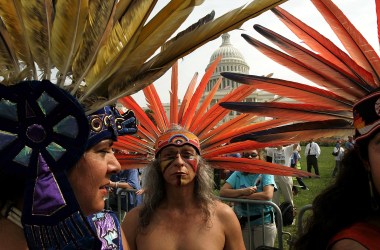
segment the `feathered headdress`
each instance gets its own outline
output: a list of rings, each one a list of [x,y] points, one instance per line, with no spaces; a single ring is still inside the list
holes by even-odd
[[[186,55],[205,43],[228,31],[239,27],[244,22],[285,0],[258,0],[231,11],[213,21],[213,12],[172,39],[173,35],[202,0],[172,0],[155,15],[150,16],[158,0],[141,0],[137,1],[121,0],[51,0],[39,1],[17,0],[0,0],[0,141],[0,173],[9,176],[28,177],[22,221],[29,248],[74,248],[78,249],[97,248],[96,237],[81,212],[66,176],[67,171],[81,156],[88,146],[102,138],[113,138],[121,133],[133,133],[134,115],[121,115],[113,108],[105,106],[116,102],[118,98],[130,95],[144,88],[168,70],[177,59]]]
[[[275,61],[308,79],[314,83],[316,87],[296,82],[258,76],[223,72],[222,75],[232,80],[242,83],[282,96],[294,99],[298,103],[221,103],[223,107],[246,113],[269,116],[278,119],[287,120],[293,124],[287,126],[279,127],[274,126],[269,130],[248,134],[236,138],[232,141],[253,140],[263,142],[271,141],[275,143],[281,143],[281,141],[299,141],[322,137],[353,135],[356,128],[356,137],[363,135],[358,129],[369,126],[380,118],[377,105],[378,96],[372,93],[371,98],[363,98],[372,92],[376,91],[380,83],[380,59],[377,53],[339,8],[330,0],[311,0],[341,41],[348,54],[337,46],[327,38],[280,7],[271,10],[282,22],[311,49],[304,47],[260,25],[254,25],[254,29],[278,46],[282,51],[269,46],[247,35],[242,35],[245,40],[260,51]],[[380,1],[376,0],[376,13],[380,13]],[[354,107],[354,117],[352,112]]]
[[[176,144],[181,145],[185,143],[192,145],[211,166],[216,168],[256,173],[261,173],[279,175],[298,175],[303,176],[311,174],[305,172],[260,160],[255,160],[225,156],[229,154],[246,150],[263,148],[268,147],[269,143],[247,142],[229,144],[231,139],[239,135],[272,127],[274,124],[278,125],[283,123],[276,121],[265,121],[252,123],[257,116],[248,114],[242,114],[227,122],[220,124],[223,118],[229,111],[218,105],[209,106],[221,82],[221,77],[216,83],[201,103],[201,99],[207,84],[221,58],[219,56],[208,68],[196,89],[195,89],[197,73],[190,83],[180,106],[178,104],[178,64],[173,65],[172,72],[170,110],[170,118],[166,115],[163,105],[154,86],[150,85],[143,89],[150,111],[151,119],[135,101],[132,97],[119,98],[119,102],[129,109],[133,109],[140,123],[138,133],[133,136],[125,136],[113,145],[120,151],[136,152],[127,154],[117,154],[116,156],[124,168],[142,167],[154,159],[158,151],[169,144]],[[241,85],[219,101],[241,101],[257,89],[247,85]],[[182,139],[177,130],[174,134],[166,132],[174,125],[178,125],[184,129]]]

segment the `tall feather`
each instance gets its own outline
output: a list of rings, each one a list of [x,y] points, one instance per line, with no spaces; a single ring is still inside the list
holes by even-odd
[[[85,76],[89,71],[96,59],[96,56],[100,49],[102,45],[111,32],[111,28],[113,24],[113,13],[115,9],[116,2],[115,0],[109,1],[95,0],[89,1],[89,12],[84,30],[83,39],[80,45],[77,53],[74,59],[72,67],[73,76],[76,86],[73,90],[72,93],[76,92]]]
[[[170,124],[178,124],[178,61],[173,65],[172,70],[171,84],[170,101]]]
[[[188,107],[192,96],[194,92],[195,87],[197,82],[198,73],[196,72],[193,77],[189,84],[182,101],[180,109],[178,115],[178,124],[182,123],[182,118],[184,115]]]
[[[55,17],[52,28],[51,45],[50,56],[52,61],[59,71],[60,77],[59,84],[62,88],[64,86],[66,75],[72,70],[71,66],[78,48],[82,39],[82,34],[88,13],[88,0],[69,0],[65,1],[56,1],[56,8]]]
[[[212,40],[229,31],[240,27],[244,22],[258,15],[266,10],[273,8],[276,5],[286,1],[280,0],[258,0],[230,11],[212,22],[209,22],[194,30],[184,35],[168,46],[165,50],[160,53],[142,68],[142,72],[149,68],[155,68],[167,64],[172,64],[173,58],[178,58],[186,55],[191,52],[196,48],[208,41]]]
[[[322,15],[330,26],[334,32],[338,37],[348,52],[357,63],[365,69],[373,74],[375,81],[378,81],[380,72],[380,64],[379,57],[373,48],[361,34],[352,24],[349,20],[337,6],[330,0],[311,0],[312,2]]]
[[[25,25],[25,33],[33,58],[39,67],[39,69],[43,71],[43,79],[50,79],[52,64],[50,60],[49,54],[51,41],[51,32],[54,12],[53,8],[53,4],[51,0],[33,1],[21,0],[22,7],[22,12]]]

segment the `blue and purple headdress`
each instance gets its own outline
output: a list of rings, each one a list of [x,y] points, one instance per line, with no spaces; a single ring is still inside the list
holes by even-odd
[[[81,211],[66,175],[67,170],[76,163],[87,149],[104,139],[110,138],[116,140],[118,135],[136,133],[136,124],[133,112],[128,112],[122,115],[113,107],[106,107],[87,117],[78,101],[65,91],[48,81],[26,81],[10,86],[0,85],[0,174],[12,177],[21,177],[26,179],[22,217],[22,223],[27,241],[30,249],[55,249],[60,248],[81,249],[91,249],[100,247],[100,242]]]

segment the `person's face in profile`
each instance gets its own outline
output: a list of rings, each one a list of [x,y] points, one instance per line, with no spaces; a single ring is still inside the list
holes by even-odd
[[[195,177],[197,171],[198,163],[198,156],[195,148],[189,145],[184,145],[179,147],[175,146],[169,146],[163,149],[160,154],[159,158],[161,171],[165,180],[168,184],[179,186],[185,185],[193,181]]]
[[[112,150],[113,141],[109,139],[100,142],[88,150],[84,154],[75,166],[70,169],[68,173],[68,178],[82,211],[86,216],[100,211],[104,209],[104,200],[108,195],[107,187],[110,181],[110,176],[120,171],[121,167]]]

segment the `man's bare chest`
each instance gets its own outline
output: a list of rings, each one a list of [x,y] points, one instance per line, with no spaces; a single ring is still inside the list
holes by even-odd
[[[138,249],[154,249],[177,250],[206,249],[210,250],[215,249],[223,249],[225,240],[223,232],[220,227],[216,227],[211,221],[207,223],[201,220],[187,218],[180,221],[167,218],[167,220],[155,220],[144,233],[139,234],[137,238],[137,243]]]

